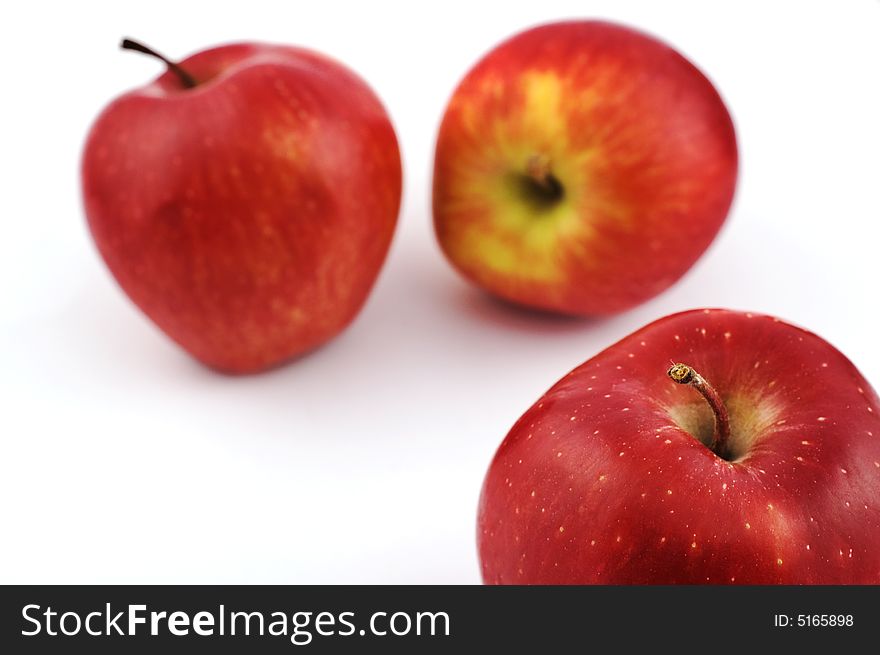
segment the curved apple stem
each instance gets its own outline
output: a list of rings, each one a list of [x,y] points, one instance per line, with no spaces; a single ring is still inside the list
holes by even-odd
[[[709,404],[714,414],[715,422],[714,434],[710,449],[719,456],[726,458],[728,454],[728,446],[730,438],[730,425],[729,414],[718,393],[700,374],[691,367],[682,363],[675,363],[667,370],[667,375],[678,384],[688,384],[698,391]]]
[[[193,88],[197,86],[196,79],[179,65],[153,49],[135,40],[124,38],[119,46],[123,49],[131,50],[149,55],[154,57],[165,63],[169,70],[174,73],[178,77],[185,88]]]

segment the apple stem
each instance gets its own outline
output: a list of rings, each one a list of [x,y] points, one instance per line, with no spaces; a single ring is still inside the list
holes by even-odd
[[[530,189],[529,195],[542,204],[553,204],[562,198],[564,190],[560,182],[553,174],[549,157],[542,154],[532,154],[526,162],[525,177]]]
[[[728,448],[730,437],[730,421],[728,412],[717,391],[696,371],[690,366],[680,363],[675,363],[667,372],[668,376],[678,384],[688,384],[700,393],[709,404],[714,414],[715,422],[714,436],[710,448],[715,454],[726,459],[728,455]]]
[[[178,64],[170,60],[166,57],[155,50],[141,43],[131,39],[124,38],[119,46],[123,49],[131,50],[149,55],[154,57],[165,63],[169,70],[174,73],[178,77],[185,88],[193,88],[197,86],[195,78],[191,75]]]
[[[534,154],[528,160],[526,164],[526,171],[529,176],[535,183],[544,188],[549,190],[550,180],[550,159],[544,155]]]

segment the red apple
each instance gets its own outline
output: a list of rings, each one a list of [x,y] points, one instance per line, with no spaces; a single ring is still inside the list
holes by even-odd
[[[769,316],[721,310],[695,310],[660,319],[611,346],[564,377],[517,421],[495,456],[486,478],[479,507],[478,538],[483,579],[488,583],[551,584],[669,584],[673,583],[766,584],[880,584],[880,398],[848,359],[820,337]],[[670,368],[670,360],[685,363]]]
[[[97,247],[117,281],[137,306],[174,340],[206,365],[241,374],[269,368],[329,340],[350,322],[364,303],[387,253],[397,218],[401,192],[401,162],[394,130],[379,100],[361,79],[337,62],[301,48],[244,43],[208,49],[174,65],[156,80],[113,101],[97,119],[87,139],[82,164],[83,193],[88,222]],[[124,47],[155,54],[142,45],[126,40]]]
[[[668,288],[688,270],[713,240],[729,212],[737,176],[737,148],[733,124],[722,100],[706,77],[675,50],[655,39],[625,27],[594,21],[553,23],[518,34],[492,50],[466,76],[453,94],[439,129],[435,158],[433,204],[436,235],[448,259],[466,278],[502,298],[531,307],[577,315],[605,315],[625,310]]]

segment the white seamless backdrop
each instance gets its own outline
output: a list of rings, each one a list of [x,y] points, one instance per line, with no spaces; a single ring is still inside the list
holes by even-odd
[[[2,200],[0,331],[0,582],[57,583],[476,583],[475,513],[483,473],[510,424],[565,372],[634,329],[674,310],[717,305],[772,313],[816,331],[843,350],[875,385],[880,384],[877,304],[880,164],[880,2],[627,2],[542,0],[538,2],[236,2],[154,2],[15,3],[5,8],[0,49],[4,86],[0,115],[0,173]],[[367,305],[350,330],[315,353],[265,376],[225,378],[195,364],[142,317],[117,288],[88,238],[80,201],[78,167],[83,138],[93,118],[112,97],[157,75],[158,62],[115,49],[123,35],[139,38],[177,58],[217,43],[239,40],[287,42],[315,48],[347,63],[365,77],[383,99],[398,129],[405,162],[405,200],[391,254]],[[601,322],[554,319],[511,310],[471,288],[448,267],[433,239],[430,215],[430,169],[435,130],[452,88],[476,59],[502,38],[536,23],[573,16],[609,18],[647,30],[679,48],[713,79],[734,114],[741,148],[741,178],[734,210],[714,246],[678,285],[633,311]]]

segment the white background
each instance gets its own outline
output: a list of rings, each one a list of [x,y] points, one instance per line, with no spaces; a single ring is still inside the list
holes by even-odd
[[[818,332],[844,351],[875,384],[880,383],[878,264],[880,174],[880,2],[550,2],[240,2],[187,3],[154,1],[147,3],[15,3],[5,7],[0,41],[3,88],[0,106],[0,187],[2,194],[0,245],[0,582],[335,583],[476,583],[475,512],[483,473],[509,426],[543,391],[571,368],[637,327],[673,311],[705,305],[771,312]],[[115,49],[122,35],[139,38],[175,57],[230,40],[265,40],[310,46],[345,61],[367,79],[383,99],[396,125],[405,161],[405,201],[391,254],[366,308],[347,332],[317,352],[269,375],[227,378],[198,366],[145,320],[116,287],[89,240],[80,203],[78,161],[87,127],[106,101],[158,74],[159,62]],[[650,31],[678,47],[713,79],[734,115],[741,149],[741,176],[735,208],[719,239],[687,277],[669,291],[629,313],[604,321],[550,319],[510,309],[469,288],[447,265],[433,239],[429,207],[431,156],[436,127],[453,86],[478,57],[501,39],[534,23],[570,16],[613,18]]]

